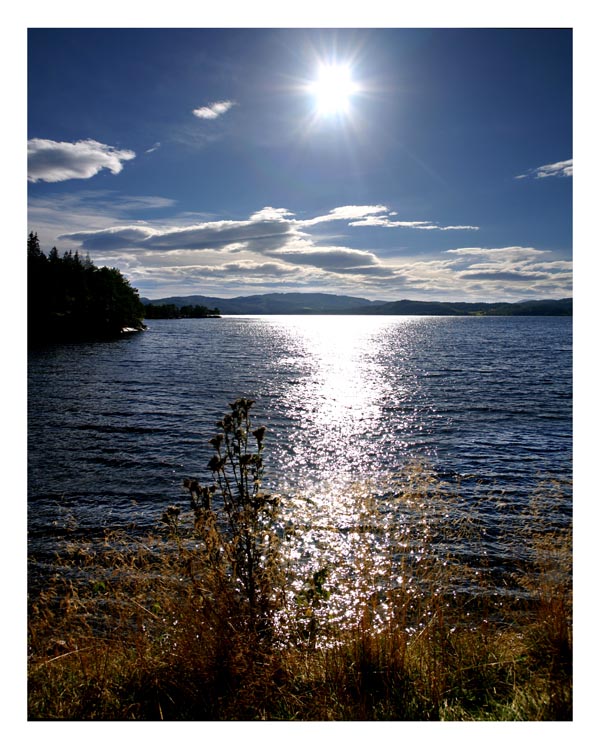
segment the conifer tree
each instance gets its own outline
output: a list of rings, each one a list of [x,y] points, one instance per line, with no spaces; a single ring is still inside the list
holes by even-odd
[[[37,233],[30,232],[27,245],[28,269],[28,332],[30,342],[50,340],[97,339],[119,335],[123,328],[143,329],[144,308],[137,292],[116,268],[97,268],[87,255],[83,262],[78,252],[67,251],[61,256],[54,246],[47,257],[42,250]]]

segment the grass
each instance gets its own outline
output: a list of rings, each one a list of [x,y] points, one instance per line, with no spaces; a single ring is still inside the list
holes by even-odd
[[[355,592],[355,618],[347,625],[328,613],[329,601],[346,593],[339,588],[328,597],[313,578],[303,581],[302,595],[279,591],[287,603],[280,636],[267,637],[249,626],[244,604],[210,567],[189,570],[195,552],[164,537],[136,541],[113,535],[100,548],[75,545],[63,552],[61,566],[46,589],[31,602],[29,625],[29,719],[305,720],[571,720],[571,621],[568,535],[554,535],[536,540],[531,568],[520,575],[523,597],[510,603],[483,596],[478,600],[453,594],[451,565],[439,568],[435,556],[420,561],[418,585],[400,586],[371,599],[366,593],[372,589],[372,558],[367,557],[350,583]]]
[[[109,533],[102,543],[67,544],[42,592],[31,596],[29,608],[29,720],[278,720],[329,721],[352,720],[552,721],[572,719],[571,533],[550,523],[545,502],[553,499],[541,491],[525,512],[516,567],[504,576],[501,595],[494,566],[459,558],[451,551],[461,546],[485,549],[485,528],[475,508],[444,492],[426,471],[414,466],[381,498],[364,486],[350,488],[339,502],[266,502],[260,490],[260,462],[246,456],[261,455],[264,432],[259,429],[254,452],[244,440],[252,429],[225,422],[224,433],[239,431],[226,461],[222,440],[222,461],[213,463],[216,479],[209,496],[189,480],[190,510],[166,509],[161,532],[142,540]]]

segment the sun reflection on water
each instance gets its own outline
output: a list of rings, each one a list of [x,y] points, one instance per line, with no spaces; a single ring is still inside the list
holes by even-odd
[[[293,427],[285,448],[288,453],[278,455],[284,468],[282,472],[295,487],[322,491],[325,484],[339,487],[366,477],[376,464],[379,472],[395,468],[387,463],[402,455],[402,443],[420,430],[422,417],[415,406],[416,379],[410,368],[411,327],[416,324],[415,318],[396,318],[361,316],[297,316],[273,321],[287,341],[288,357],[282,366],[295,364],[301,375],[290,382],[283,396],[285,410]],[[392,380],[389,376],[390,358],[404,363],[404,372]]]
[[[396,626],[410,634],[421,632],[431,618],[431,606],[446,606],[448,599],[469,588],[473,582],[470,570],[451,552],[450,544],[460,541],[478,543],[478,530],[471,528],[473,507],[445,494],[426,469],[413,464],[405,477],[397,477],[384,487],[365,481],[346,487],[343,492],[325,491],[318,497],[292,499],[287,503],[284,554],[293,573],[291,580],[294,600],[292,630],[300,624],[305,637],[318,632],[320,647],[335,643],[335,632],[352,627],[368,625],[375,632]],[[284,616],[281,627],[291,629]]]
[[[282,498],[286,563],[293,572],[293,598],[305,629],[318,628],[325,643],[328,627],[356,627],[367,617],[371,628],[393,626],[417,634],[430,620],[434,608],[447,605],[449,597],[468,595],[482,587],[477,569],[490,547],[485,531],[492,508],[484,501],[480,508],[472,496],[462,497],[457,486],[436,473],[435,421],[437,414],[423,365],[422,348],[427,335],[428,319],[409,317],[288,316],[264,320],[278,338],[277,370],[286,384],[278,394],[286,420],[271,425],[271,447],[278,477],[273,487]]]
[[[327,429],[345,434],[352,433],[360,424],[378,418],[386,384],[379,375],[377,365],[382,339],[379,321],[364,317],[314,318],[311,324],[305,324],[298,330],[309,359],[313,364],[312,378],[306,396],[312,405],[312,417],[316,423]]]
[[[349,433],[361,423],[379,417],[382,400],[389,385],[383,378],[379,361],[385,341],[386,322],[379,319],[366,317],[325,317],[313,318],[296,328],[309,359],[312,363],[312,382],[307,396],[311,400],[314,421],[329,429]]]
[[[286,339],[285,356],[279,365],[294,374],[283,396],[292,430],[277,448],[281,478],[277,487],[287,495],[288,551],[290,565],[305,571],[296,578],[298,600],[310,600],[306,607],[308,620],[313,621],[321,602],[314,589],[322,574],[322,595],[327,595],[327,621],[349,627],[366,607],[376,605],[383,622],[391,591],[400,587],[406,592],[411,583],[409,569],[417,563],[422,542],[420,525],[406,522],[407,501],[397,502],[397,485],[390,491],[390,482],[399,469],[398,461],[410,462],[409,445],[421,431],[426,409],[417,402],[418,377],[412,366],[415,319],[360,316],[307,316],[270,319]],[[391,362],[395,366],[393,379],[390,375]]]

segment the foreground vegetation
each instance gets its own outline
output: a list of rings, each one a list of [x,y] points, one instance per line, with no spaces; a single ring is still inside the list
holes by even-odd
[[[262,491],[265,428],[253,429],[250,420],[251,401],[242,399],[231,405],[211,443],[216,451],[209,464],[214,480],[208,487],[186,478],[189,507],[167,506],[162,516],[162,532],[142,540],[109,533],[102,543],[70,543],[62,553],[51,581],[31,596],[29,620],[29,719],[250,720],[571,720],[571,532],[539,523],[540,497],[528,511],[518,568],[506,576],[514,595],[500,595],[492,571],[487,569],[473,510],[441,492],[426,471],[415,468],[388,492],[384,503],[364,487],[350,489],[337,510],[298,500],[295,508]],[[478,564],[461,562],[450,549],[459,538],[481,550]]]

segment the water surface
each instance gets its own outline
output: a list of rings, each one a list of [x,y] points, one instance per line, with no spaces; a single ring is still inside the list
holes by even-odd
[[[367,481],[379,487],[416,460],[427,463],[436,477],[459,488],[463,499],[494,498],[489,511],[499,521],[517,517],[541,482],[556,481],[560,497],[546,508],[552,522],[569,523],[572,450],[571,318],[479,317],[257,316],[202,320],[151,321],[148,332],[112,342],[45,346],[29,354],[29,530],[31,551],[48,552],[58,538],[120,527],[140,531],[155,527],[166,504],[185,503],[181,480],[188,475],[208,481],[209,440],[229,401],[241,396],[255,399],[255,423],[268,426],[266,455],[268,483],[279,492],[312,497],[325,509],[339,505],[349,485]]]

